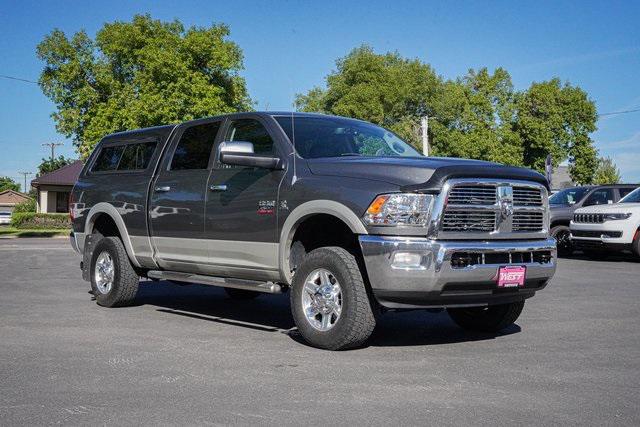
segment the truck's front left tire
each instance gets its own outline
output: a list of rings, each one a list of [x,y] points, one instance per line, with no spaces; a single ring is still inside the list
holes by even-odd
[[[96,244],[91,261],[91,285],[94,297],[99,305],[109,307],[127,306],[132,304],[138,291],[139,277],[131,264],[123,244],[118,237],[104,237]]]
[[[525,301],[520,301],[506,304],[494,305],[486,307],[452,308],[447,309],[448,314],[455,323],[462,328],[467,330],[492,333],[502,330],[514,323],[522,312]]]
[[[295,322],[302,337],[310,344],[316,347],[332,350],[339,350],[357,347],[365,343],[374,330],[376,322],[372,305],[367,293],[363,277],[355,257],[343,248],[337,247],[324,247],[312,251],[305,256],[295,273],[290,296],[292,313]]]

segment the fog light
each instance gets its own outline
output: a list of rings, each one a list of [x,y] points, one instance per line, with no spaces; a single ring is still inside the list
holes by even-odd
[[[422,265],[422,254],[418,253],[404,252],[394,252],[392,260],[392,268],[405,269],[419,269],[424,268]]]

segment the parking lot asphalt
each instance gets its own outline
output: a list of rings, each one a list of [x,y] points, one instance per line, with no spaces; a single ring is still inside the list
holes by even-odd
[[[0,425],[86,424],[193,424],[380,425],[384,424],[493,425],[640,425],[640,263],[629,257],[617,257],[603,262],[578,258],[562,259],[552,284],[527,303],[518,323],[500,335],[473,334],[458,329],[444,313],[410,312],[384,314],[368,347],[344,352],[323,351],[307,347],[297,335],[289,311],[288,295],[262,296],[252,301],[230,301],[221,289],[196,285],[180,286],[165,282],[142,282],[137,306],[117,309],[100,308],[91,299],[88,284],[80,280],[79,259],[64,240],[57,239],[0,239]]]

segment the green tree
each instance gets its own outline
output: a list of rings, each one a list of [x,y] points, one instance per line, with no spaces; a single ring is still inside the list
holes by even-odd
[[[420,117],[430,112],[430,101],[434,99],[440,80],[430,66],[419,61],[402,58],[397,52],[380,55],[373,52],[370,46],[362,46],[353,50],[346,56],[336,61],[336,70],[327,77],[327,89],[314,88],[305,94],[298,94],[296,100],[296,109],[303,111],[316,111],[363,119],[386,127],[394,131],[411,143],[420,148],[420,143],[414,128]]]
[[[47,159],[43,158],[41,163],[38,167],[38,176],[54,171],[74,162],[74,160],[70,158],[66,158],[62,155],[58,156],[60,157],[54,158],[49,158]]]
[[[598,163],[597,167],[595,171],[593,183],[601,185],[606,184],[616,184],[621,181],[621,177],[620,172],[613,160],[609,157],[602,157],[598,159]]]
[[[523,148],[519,134],[514,131],[516,112],[515,100],[517,95],[514,91],[510,75],[503,68],[498,68],[491,74],[485,67],[477,71],[470,69],[466,76],[455,81],[449,81],[444,84],[439,96],[433,103],[436,117],[431,121],[430,130],[431,143],[434,155],[462,157],[493,161],[513,165],[523,165]]]
[[[11,178],[6,176],[0,176],[0,192],[7,190],[13,190],[19,192],[21,188],[20,184]]]
[[[37,46],[37,56],[46,64],[39,80],[43,92],[56,104],[57,111],[52,114],[58,131],[73,140],[81,156],[85,159],[100,138],[111,132],[175,122],[212,115],[250,109],[252,105],[243,78],[238,74],[243,67],[243,57],[240,47],[229,39],[229,28],[222,24],[205,27],[191,27],[186,29],[180,21],[166,22],[152,19],[149,15],[136,15],[131,22],[118,21],[105,24],[92,40],[83,30],[68,38],[62,30],[55,29]]]
[[[588,183],[592,181],[597,161],[597,153],[589,136],[594,131],[597,117],[594,104],[581,88],[562,83],[557,79],[533,84],[526,91],[517,91],[513,87],[509,73],[500,67],[491,73],[485,68],[470,71],[463,77],[453,80],[443,81],[428,64],[403,58],[397,53],[376,54],[370,47],[362,46],[336,61],[336,69],[326,77],[326,88],[317,87],[297,96],[296,107],[303,111],[317,111],[353,117],[373,122],[391,129],[417,148],[421,150],[420,117],[429,115],[429,137],[433,154],[488,160],[513,165],[531,167],[543,173],[546,156],[551,152],[554,166],[567,159],[570,163],[570,173],[577,182]]]
[[[545,82],[535,83],[518,97],[517,115],[515,128],[522,139],[524,151],[524,165],[542,172],[547,154],[551,154],[554,167],[568,158],[570,162],[570,175],[576,183],[591,184],[597,163],[597,152],[589,135],[596,130],[597,115],[595,105],[583,90],[567,83],[563,84],[557,78]]]

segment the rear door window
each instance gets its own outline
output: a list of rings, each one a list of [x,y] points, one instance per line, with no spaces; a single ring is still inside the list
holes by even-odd
[[[149,142],[126,145],[123,151],[117,170],[121,171],[142,170],[147,168],[155,150],[157,143],[155,141]]]
[[[93,170],[97,172],[109,171],[113,171],[117,170],[118,165],[123,152],[125,147],[122,145],[118,146],[109,146],[102,148],[102,149],[94,165]]]
[[[214,142],[218,131],[220,127],[221,122],[215,122],[191,126],[184,131],[178,143],[174,152],[170,167],[171,170],[207,169]]]
[[[592,192],[588,197],[583,206],[599,205],[606,204],[610,204],[614,202],[614,197],[612,189],[599,189]]]

